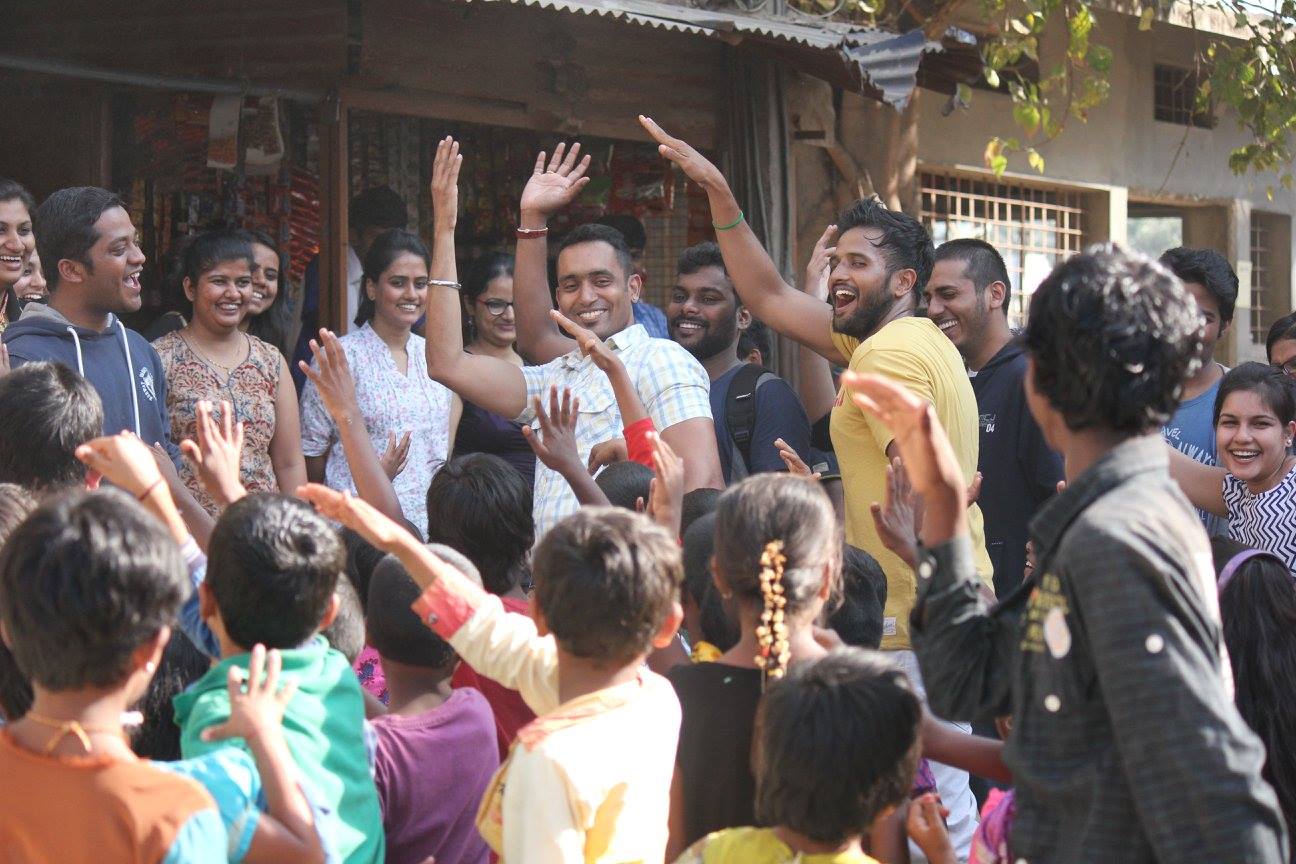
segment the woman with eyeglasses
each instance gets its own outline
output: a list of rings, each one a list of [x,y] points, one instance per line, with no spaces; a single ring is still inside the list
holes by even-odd
[[[1296,378],[1296,311],[1275,321],[1268,331],[1266,345],[1268,359],[1271,364],[1280,368],[1289,377]]]
[[[426,496],[431,479],[448,458],[460,410],[458,397],[428,377],[423,338],[411,331],[426,310],[430,262],[430,252],[416,234],[403,229],[392,229],[376,237],[364,257],[361,298],[355,322],[360,328],[339,338],[354,384],[360,416],[392,482],[404,516],[427,536]],[[315,384],[308,380],[302,394],[302,443],[309,478],[335,489],[357,491],[336,426]]]
[[[513,303],[513,257],[506,253],[495,251],[471,263],[463,282],[462,299],[464,315],[464,347],[468,353],[496,357],[522,367],[523,360],[513,347],[517,337]],[[487,411],[469,402],[464,402],[455,442],[454,457],[475,453],[488,453],[503,458],[530,484],[534,482],[535,456],[517,424],[508,418]]]

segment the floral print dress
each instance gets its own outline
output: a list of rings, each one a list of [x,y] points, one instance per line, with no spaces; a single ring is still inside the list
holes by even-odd
[[[186,339],[182,331],[172,331],[152,343],[161,359],[167,382],[167,409],[170,419],[172,440],[178,442],[188,438],[196,439],[196,406],[201,399],[213,402],[213,417],[220,418],[220,402],[231,402],[235,420],[244,422],[244,443],[240,471],[241,482],[248,491],[279,492],[270,452],[270,444],[276,430],[276,400],[282,361],[277,349],[255,337],[244,334],[249,343],[246,359],[228,374],[202,356]],[[190,464],[184,460],[179,473],[184,484],[206,511],[214,516],[222,509],[208,494]]]

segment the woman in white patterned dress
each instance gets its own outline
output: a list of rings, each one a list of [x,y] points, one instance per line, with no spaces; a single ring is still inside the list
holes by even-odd
[[[1228,372],[1221,382],[1214,412],[1218,455],[1223,467],[1211,467],[1199,464],[1171,448],[1171,472],[1192,503],[1199,508],[1227,518],[1230,538],[1253,548],[1269,552],[1282,559],[1296,574],[1296,456],[1290,452],[1296,433],[1296,388],[1280,368],[1249,361]]]
[[[461,403],[447,388],[431,380],[427,373],[423,339],[410,331],[425,312],[430,254],[416,234],[396,228],[377,237],[365,256],[361,303],[356,321],[360,329],[339,338],[355,381],[361,421],[379,453],[410,436],[404,466],[392,480],[405,517],[427,535],[426,493],[432,476],[443,465],[453,444],[452,437],[458,423]],[[356,490],[339,438],[338,432],[313,383],[308,381],[302,395],[302,443],[310,479],[337,489]]]

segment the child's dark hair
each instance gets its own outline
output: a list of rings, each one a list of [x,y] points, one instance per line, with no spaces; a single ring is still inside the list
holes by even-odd
[[[768,367],[772,359],[772,344],[768,327],[758,319],[753,318],[747,327],[739,331],[739,336],[736,348],[736,354],[741,359],[746,359],[753,350],[759,351],[763,367]]]
[[[218,606],[226,632],[235,644],[247,650],[260,642],[268,648],[296,648],[318,631],[345,565],[345,553],[337,532],[305,502],[279,495],[255,492],[234,503],[221,514],[211,536],[206,582]]]
[[[33,491],[53,490],[59,487],[83,485],[86,468],[75,456],[76,448],[102,434],[104,420],[101,400],[93,386],[80,375],[62,364],[39,362],[26,364],[0,377],[0,482],[17,484]]]
[[[426,246],[416,234],[403,228],[394,228],[384,232],[374,239],[363,259],[363,279],[362,286],[370,282],[376,285],[380,282],[382,274],[403,254],[412,254],[421,259],[427,268],[431,268],[431,256]],[[359,326],[372,319],[375,312],[375,302],[369,298],[366,290],[362,290],[354,324]]]
[[[616,508],[588,507],[561,521],[543,537],[536,549],[533,561],[535,588],[533,599],[561,649],[576,657],[603,662],[610,667],[627,663],[650,649],[652,641],[678,602],[683,571],[677,539],[643,515]]]
[[[913,269],[917,276],[913,290],[916,297],[920,296],[930,277],[934,261],[934,247],[928,231],[919,221],[901,211],[891,210],[875,198],[858,200],[840,215],[837,221],[838,237],[854,228],[877,229],[883,236],[874,245],[884,253],[888,268],[888,276],[902,269]]]
[[[0,712],[7,722],[13,722],[29,710],[32,699],[30,683],[18,670],[12,655],[6,646],[0,643]],[[0,483],[0,549],[8,537],[35,508],[36,502],[26,489],[16,484]]]
[[[353,582],[344,574],[337,582],[335,592],[338,598],[338,612],[332,623],[320,632],[332,648],[340,652],[353,665],[362,652],[365,644],[365,611]]]
[[[172,623],[190,589],[185,565],[178,548],[160,525],[129,496],[110,490],[95,492],[74,492],[55,498],[31,513],[6,541],[0,554],[0,614],[18,670],[36,685],[55,691],[118,686],[130,670],[131,654]]]
[[[514,273],[514,259],[511,254],[496,250],[474,260],[469,266],[462,283],[462,295],[464,307],[463,341],[466,346],[475,338],[471,312],[477,300],[485,293],[491,282],[502,276],[512,277]]]
[[[95,225],[105,211],[115,208],[125,208],[122,199],[114,193],[98,187],[83,186],[60,189],[48,196],[32,214],[38,252],[50,294],[58,290],[60,278],[59,263],[66,258],[91,267],[90,251],[99,239]]]
[[[646,503],[649,499],[651,482],[654,476],[652,469],[638,462],[624,460],[607,465],[596,477],[595,481],[612,506],[636,511],[637,501],[641,499]]]
[[[558,247],[558,255],[570,247],[582,244],[596,242],[604,243],[611,247],[627,279],[634,274],[633,260],[631,248],[622,232],[608,225],[596,223],[588,223],[576,227],[563,236]]]
[[[255,268],[252,236],[245,231],[236,229],[218,229],[201,233],[188,238],[177,256],[178,281],[187,280],[196,287],[202,275],[220,264],[233,261],[246,261],[250,270]]]
[[[1184,283],[1190,282],[1202,285],[1215,300],[1218,306],[1221,322],[1232,321],[1239,289],[1239,279],[1224,256],[1213,249],[1177,247],[1166,251],[1159,257],[1159,263],[1169,269]]]
[[[182,631],[174,630],[164,650],[156,671],[143,698],[137,707],[144,717],[144,723],[135,729],[131,737],[131,747],[138,756],[159,761],[173,761],[181,759],[180,730],[176,724],[172,700],[204,675],[211,668],[211,661],[197,649]]]
[[[455,458],[445,464],[432,479],[427,493],[428,541],[449,546],[466,555],[479,570],[485,589],[497,595],[507,594],[527,577],[527,560],[534,542],[534,525],[532,512],[533,488],[504,460],[492,454],[475,453]]]
[[[716,510],[715,565],[740,602],[760,603],[771,616],[779,612],[787,619],[795,621],[814,608],[824,583],[825,565],[830,589],[836,593],[841,571],[841,540],[831,502],[817,482],[781,473],[762,473],[747,478],[723,493]],[[773,633],[773,643],[764,646],[758,661],[767,660],[766,671],[776,678],[786,666],[786,640]]]
[[[1249,549],[1227,538],[1213,538],[1211,542],[1216,569],[1221,575],[1231,561],[1234,572],[1219,592],[1220,614],[1235,687],[1235,703],[1242,717],[1264,742],[1267,754],[1263,775],[1277,793],[1290,833],[1296,828],[1296,586],[1293,575],[1281,560],[1269,554],[1257,554],[1239,563],[1235,558]]]
[[[711,565],[714,548],[716,515],[712,511],[697,518],[683,534],[684,589],[699,610],[701,633],[689,633],[692,641],[705,640],[724,652],[733,647],[741,637],[741,630],[738,624],[729,617],[714,582]]]
[[[756,755],[756,815],[761,824],[787,827],[817,842],[837,844],[866,833],[877,816],[904,801],[910,792],[920,753],[918,732],[922,713],[921,704],[906,676],[877,652],[846,648],[834,650],[822,659],[796,668],[767,691],[758,713]]]
[[[453,648],[420,620],[411,607],[422,591],[395,556],[386,556],[376,568],[369,586],[368,609],[366,624],[368,642],[383,659],[418,667],[445,670],[448,676],[457,658]],[[440,544],[433,551],[464,571],[463,562],[451,560],[451,556],[461,556],[458,552]]]
[[[723,493],[720,489],[702,487],[688,492],[683,496],[681,508],[681,536],[686,535],[691,525],[701,517],[714,512]]]
[[[1034,364],[1033,386],[1062,416],[1070,430],[1098,428],[1125,435],[1143,434],[1163,426],[1177,407],[1185,378],[1200,360],[1200,319],[1183,286],[1167,270],[1141,255],[1128,253],[1114,246],[1096,246],[1059,264],[1035,291],[1031,303],[1025,343]]]
[[[374,569],[381,560],[385,557],[386,553],[371,544],[351,528],[342,528],[341,537],[346,553],[346,563],[344,574],[354,587],[363,613],[366,608],[369,583]]]
[[[1265,363],[1251,361],[1240,364],[1225,374],[1219,386],[1213,410],[1213,423],[1218,424],[1221,411],[1228,396],[1236,392],[1251,392],[1256,394],[1265,406],[1273,412],[1281,424],[1286,425],[1296,419],[1296,384],[1278,368]]]
[[[1274,346],[1280,341],[1291,339],[1296,341],[1296,311],[1276,320],[1270,327],[1266,339],[1266,356],[1269,361],[1273,363],[1273,356]]]
[[[713,241],[704,241],[688,247],[678,256],[676,272],[680,275],[691,275],[706,267],[714,267],[720,270],[728,281],[728,275],[723,256],[717,243]],[[735,292],[733,299],[740,303]],[[731,283],[729,291],[733,292]]]
[[[830,614],[828,624],[847,645],[864,648],[879,648],[883,630],[883,613],[887,597],[886,576],[877,560],[870,554],[854,546],[844,545],[843,553],[841,605]]]
[[[276,347],[289,358],[294,348],[288,341],[294,327],[294,312],[289,303],[291,288],[288,281],[290,260],[270,234],[260,229],[247,229],[252,244],[262,246],[274,252],[278,260],[278,285],[276,295],[269,308],[260,314],[249,318],[248,333]]]

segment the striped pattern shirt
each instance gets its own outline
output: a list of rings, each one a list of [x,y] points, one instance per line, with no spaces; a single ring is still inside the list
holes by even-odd
[[[1258,494],[1252,493],[1244,482],[1230,474],[1224,476],[1222,491],[1228,514],[1228,535],[1240,543],[1274,554],[1282,560],[1296,574],[1296,466],[1294,466],[1274,488]]]

